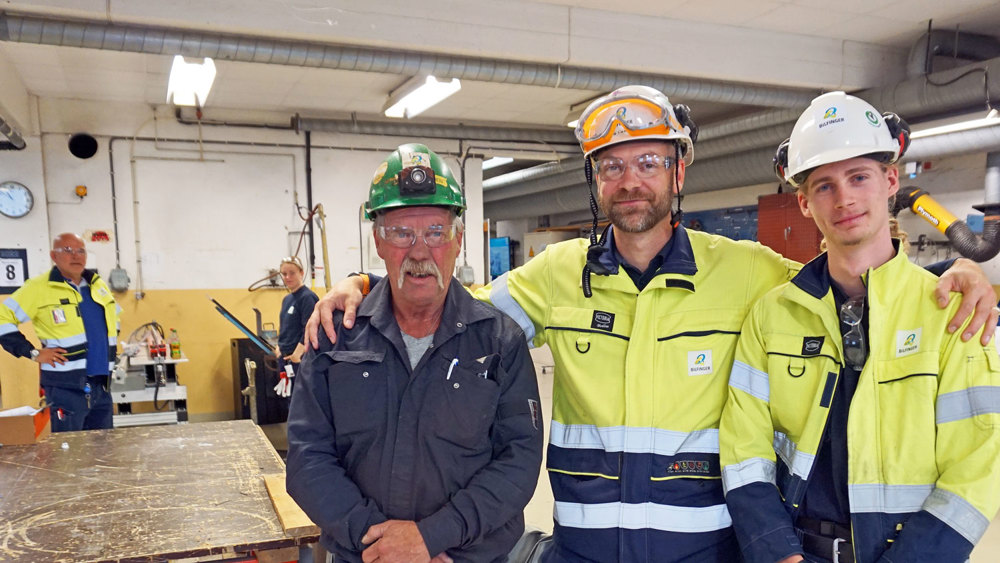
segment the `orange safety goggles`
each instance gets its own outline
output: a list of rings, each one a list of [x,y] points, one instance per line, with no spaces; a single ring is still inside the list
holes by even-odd
[[[631,95],[626,98],[610,100],[586,113],[581,118],[575,132],[585,154],[589,153],[610,142],[619,131],[618,124],[628,137],[641,137],[655,135],[659,138],[684,135],[683,130],[670,108],[661,106],[651,100]]]

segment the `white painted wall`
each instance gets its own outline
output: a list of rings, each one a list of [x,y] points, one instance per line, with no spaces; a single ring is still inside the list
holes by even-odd
[[[29,274],[36,274],[50,265],[47,253],[50,238],[59,232],[114,231],[113,209],[117,210],[121,266],[129,272],[133,292],[137,287],[140,256],[143,289],[239,288],[260,278],[290,252],[303,225],[294,208],[296,193],[299,205],[306,207],[304,137],[293,132],[258,129],[209,127],[203,128],[203,152],[199,151],[197,127],[176,124],[169,114],[156,117],[152,108],[45,99],[39,106],[42,136],[30,138],[27,151],[0,151],[0,177],[25,182],[36,194],[36,207],[26,218],[15,220],[0,218],[0,247],[29,248]],[[377,165],[397,145],[419,139],[318,134],[312,138],[313,202],[324,204],[333,281],[361,268],[358,213]],[[470,262],[480,283],[484,280],[480,160],[467,160],[467,194],[470,202],[468,240]],[[67,142],[72,132],[92,133],[99,141],[99,154],[84,161],[69,154]],[[115,263],[114,243],[89,243],[89,264],[106,276]],[[431,149],[457,155],[457,142],[427,141]],[[116,196],[112,204],[109,146],[113,149]],[[89,195],[82,200],[73,193],[76,185],[87,185]],[[444,155],[457,177],[459,171],[457,157]],[[323,260],[318,229],[315,252],[318,264]],[[271,116],[276,123],[288,116]]]

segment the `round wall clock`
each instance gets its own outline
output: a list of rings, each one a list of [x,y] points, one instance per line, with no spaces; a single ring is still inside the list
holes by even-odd
[[[20,183],[12,181],[0,182],[0,214],[12,218],[19,218],[28,214],[32,208],[34,202],[32,193],[26,186]]]

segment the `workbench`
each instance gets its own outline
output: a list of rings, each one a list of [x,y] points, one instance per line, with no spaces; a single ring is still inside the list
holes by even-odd
[[[317,541],[316,535],[294,537],[285,533],[272,507],[262,476],[284,472],[283,462],[255,424],[247,420],[163,426],[122,428],[53,434],[35,445],[0,447],[0,562],[146,562],[284,548]]]

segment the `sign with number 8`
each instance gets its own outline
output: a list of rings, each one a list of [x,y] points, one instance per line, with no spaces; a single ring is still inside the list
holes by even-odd
[[[10,294],[23,285],[27,277],[27,249],[0,249],[0,294]]]

